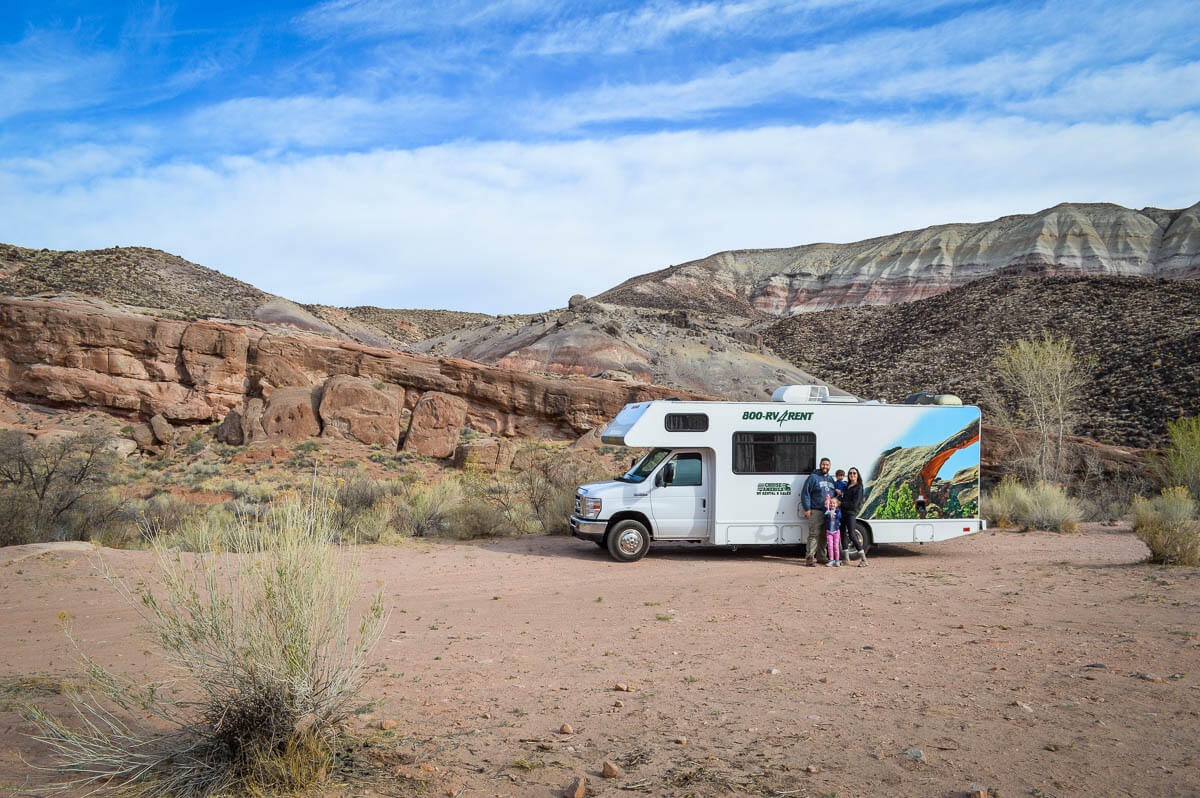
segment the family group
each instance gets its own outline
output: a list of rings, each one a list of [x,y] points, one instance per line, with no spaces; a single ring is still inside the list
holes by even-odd
[[[801,496],[801,508],[808,523],[806,547],[806,565],[814,567],[819,559],[832,567],[849,564],[848,548],[852,541],[860,553],[859,567],[867,566],[866,547],[855,522],[863,501],[863,486],[859,469],[852,467],[846,472],[839,470],[830,476],[831,460],[823,458],[814,472],[806,480]]]

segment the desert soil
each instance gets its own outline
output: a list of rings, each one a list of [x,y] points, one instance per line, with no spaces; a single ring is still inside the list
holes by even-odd
[[[365,550],[364,591],[380,580],[393,610],[377,655],[383,664],[367,692],[375,704],[354,720],[370,744],[358,758],[374,764],[375,784],[332,785],[331,795],[552,796],[582,775],[593,795],[948,796],[983,787],[1001,795],[1200,795],[1200,570],[1148,566],[1145,549],[1126,528],[1088,525],[1082,534],[991,532],[939,544],[882,547],[865,568],[805,568],[792,552],[657,547],[639,564],[617,564],[591,544],[566,538],[535,537],[471,543],[418,542]],[[68,611],[82,646],[100,661],[132,675],[154,667],[150,646],[136,639],[134,615],[94,573],[88,550],[0,549],[0,622],[5,642],[0,672],[0,785],[21,795],[46,779],[21,761],[46,762],[14,707],[23,698],[65,709],[55,687],[73,672],[73,654],[55,624]],[[153,573],[148,552],[103,550],[110,567],[137,580]],[[601,778],[605,759],[621,766],[622,776]]]

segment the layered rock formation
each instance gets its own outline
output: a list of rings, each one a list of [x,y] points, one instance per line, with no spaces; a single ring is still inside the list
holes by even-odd
[[[260,325],[162,319],[119,309],[98,301],[78,298],[0,300],[0,391],[14,398],[61,406],[93,407],[144,420],[158,415],[175,424],[223,422],[219,434],[228,441],[293,440],[329,432],[370,443],[391,444],[399,421],[391,414],[412,411],[414,441],[427,437],[428,447],[410,447],[442,458],[452,455],[462,425],[489,434],[571,440],[611,418],[627,403],[670,396],[696,396],[660,387],[598,379],[561,379],[460,360],[381,349],[309,333],[282,334]],[[440,412],[447,403],[461,410],[461,415]]]
[[[1110,204],[1063,204],[1034,214],[1003,217],[988,223],[942,225],[846,244],[812,244],[793,248],[729,251],[634,278],[597,297],[611,303],[654,308],[684,308],[749,316],[762,313],[778,316],[847,306],[892,304],[926,298],[990,275],[1108,275],[1184,279],[1200,277],[1200,204],[1181,210],[1144,209],[1137,211]]]
[[[647,384],[661,384],[732,399],[765,400],[780,384],[825,383],[764,349],[761,334],[745,329],[746,319],[711,314],[679,311],[660,312],[609,305],[576,297],[565,311],[526,318],[511,318],[466,328],[416,345],[418,351],[445,354],[522,370],[567,375],[600,375]]]

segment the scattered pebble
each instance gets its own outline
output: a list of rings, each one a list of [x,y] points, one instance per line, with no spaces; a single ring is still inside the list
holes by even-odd
[[[775,668],[771,668],[766,671],[767,676],[768,675],[777,675],[780,673],[779,669]]]
[[[587,785],[585,777],[576,777],[562,793],[563,798],[586,798],[587,794]]]
[[[1163,681],[1163,679],[1155,674],[1143,672],[1138,672],[1130,675],[1141,680],[1145,681],[1158,683]]]
[[[683,736],[675,738],[674,743],[681,745],[686,745],[688,742],[688,738]]]
[[[911,748],[905,751],[905,755],[912,761],[925,762],[925,755],[921,749]]]
[[[382,730],[393,730],[397,728],[397,721],[390,719],[385,719],[378,722],[378,728]]]
[[[613,702],[613,707],[617,708],[621,708],[624,707],[624,702],[621,700],[617,700]]]
[[[616,778],[624,775],[623,770],[616,764],[610,760],[605,760],[602,765],[601,775],[605,778]]]
[[[816,774],[820,771],[819,767],[815,765],[809,765],[804,768],[806,773],[812,774]]]
[[[572,726],[567,723],[563,723],[560,727],[558,731],[559,734],[568,735],[574,734],[574,730]]]

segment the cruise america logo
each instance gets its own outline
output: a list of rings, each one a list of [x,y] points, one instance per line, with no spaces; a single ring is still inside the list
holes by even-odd
[[[743,413],[742,420],[754,420],[775,421],[780,425],[789,421],[811,421],[813,417],[813,411],[746,411]]]

